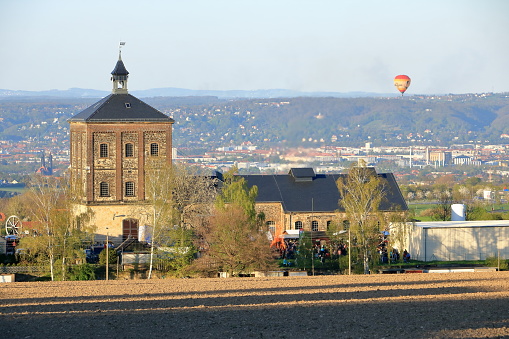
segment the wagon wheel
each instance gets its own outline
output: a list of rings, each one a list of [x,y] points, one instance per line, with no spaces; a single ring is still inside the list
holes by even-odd
[[[17,235],[21,233],[22,223],[19,217],[18,217],[14,215],[8,218],[6,222],[6,233],[9,235]]]

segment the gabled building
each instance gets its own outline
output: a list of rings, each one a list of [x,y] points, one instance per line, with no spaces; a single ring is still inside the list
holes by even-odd
[[[312,168],[292,168],[287,175],[242,175],[249,187],[256,185],[258,189],[258,196],[256,200],[257,212],[264,212],[266,222],[273,233],[280,234],[288,230],[299,230],[321,232],[325,232],[333,221],[343,221],[345,217],[344,211],[339,204],[341,197],[336,183],[339,178],[349,174],[316,174]],[[380,210],[387,212],[406,211],[408,208],[393,174],[389,173],[377,173],[372,166],[369,170],[386,182],[385,198],[380,205]]]
[[[91,223],[97,227],[96,234],[101,235],[109,235],[116,243],[130,236],[137,239],[139,225],[146,223],[142,219],[145,214],[138,208],[145,199],[145,187],[146,169],[155,162],[165,162],[171,165],[172,157],[172,127],[174,120],[128,93],[127,83],[129,74],[119,52],[119,58],[111,75],[113,86],[112,93],[68,120],[70,124],[71,166],[71,176],[74,183],[78,183],[82,207],[87,207],[93,211],[93,219]]]

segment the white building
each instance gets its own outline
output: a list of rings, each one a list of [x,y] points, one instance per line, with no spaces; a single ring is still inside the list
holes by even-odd
[[[495,257],[500,256],[501,259],[509,259],[509,220],[490,220],[486,221],[451,221],[429,222],[418,222],[407,225],[406,233],[394,234],[394,238],[400,241],[394,241],[394,247],[399,249],[401,253],[405,249],[410,253],[412,259],[423,261],[451,261],[474,260],[484,260],[488,257]]]

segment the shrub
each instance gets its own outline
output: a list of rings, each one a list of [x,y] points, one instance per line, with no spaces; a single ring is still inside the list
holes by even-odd
[[[87,263],[86,263],[78,265],[74,265],[71,269],[68,275],[69,280],[75,281],[78,280],[95,280],[95,267]]]
[[[110,248],[111,249],[106,250],[106,249],[101,251],[99,255],[99,264],[101,265],[105,265],[106,263],[106,253],[110,253],[109,254],[108,260],[110,265],[113,264],[115,264],[117,261],[117,254],[115,250]]]
[[[498,258],[494,256],[490,257],[487,257],[485,261],[486,265],[486,266],[493,267],[498,267],[499,263]],[[506,259],[500,259],[500,265],[499,269],[501,270],[505,270],[509,269],[509,265]]]
[[[490,267],[498,267],[499,263],[498,258],[495,256],[490,256],[492,257],[487,257],[485,261],[485,264]],[[500,259],[500,265],[499,269],[502,270],[507,270],[509,267],[508,261],[505,259]]]

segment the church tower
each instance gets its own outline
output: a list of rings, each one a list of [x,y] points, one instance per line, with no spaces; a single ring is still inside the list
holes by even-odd
[[[146,171],[154,162],[172,164],[172,129],[173,119],[128,93],[127,82],[129,73],[126,68],[119,52],[119,58],[111,75],[113,89],[111,94],[69,119],[70,126],[71,166],[72,183],[78,183],[82,208],[89,208],[93,213],[91,224],[95,225],[98,238],[107,234],[116,244],[130,237],[138,238],[138,226],[145,224],[143,208],[145,197],[145,181]]]

